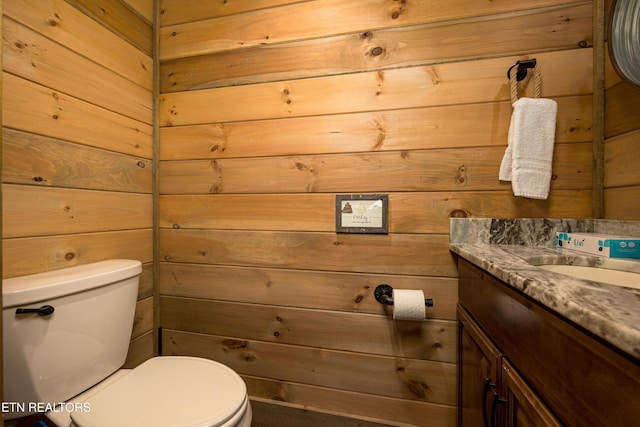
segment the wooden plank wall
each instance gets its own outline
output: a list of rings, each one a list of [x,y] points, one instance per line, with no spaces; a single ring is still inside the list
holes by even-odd
[[[605,107],[604,111],[605,131],[605,139],[604,152],[605,158],[604,195],[604,213],[606,219],[640,220],[640,170],[638,166],[640,159],[640,88],[621,78],[613,66],[607,50],[605,74]],[[606,0],[605,7],[607,12],[606,17],[608,23],[612,0]]]
[[[144,267],[128,363],[131,367],[153,354],[152,323],[153,318],[152,275],[152,205],[152,42],[151,9],[141,15],[146,2],[109,0],[99,3],[87,0],[4,0],[3,22],[3,277],[7,278],[51,270],[113,258],[128,258],[140,260]]]
[[[557,0],[505,2],[402,0],[226,1],[162,0],[160,15],[160,200],[159,283],[163,354],[199,355],[226,363],[245,377],[252,398],[395,424],[452,426],[455,422],[457,271],[448,250],[449,217],[587,217],[591,216],[592,156],[592,1]],[[505,147],[511,109],[506,71],[519,59],[534,58],[542,65],[543,96],[555,99],[559,105],[552,188],[547,202],[513,198],[509,184],[496,179]],[[335,195],[352,193],[389,193],[389,235],[335,234]],[[376,284],[387,282],[397,288],[420,288],[436,302],[424,323],[396,323],[372,295]],[[529,78],[522,83],[520,96],[533,93]]]

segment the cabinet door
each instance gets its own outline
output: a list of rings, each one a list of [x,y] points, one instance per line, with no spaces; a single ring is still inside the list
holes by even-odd
[[[547,407],[510,364],[507,359],[502,359],[502,385],[501,389],[507,401],[507,427],[561,427],[560,423]]]
[[[458,427],[478,427],[500,425],[491,419],[494,403],[498,397],[501,371],[500,367],[502,355],[486,336],[462,306],[458,305],[459,334],[458,339],[459,348],[458,387],[459,398],[458,419]],[[494,413],[493,418],[499,418],[500,414]]]

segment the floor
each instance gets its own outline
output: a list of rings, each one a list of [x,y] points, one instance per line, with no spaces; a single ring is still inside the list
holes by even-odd
[[[47,419],[46,416],[39,414],[21,418],[17,420],[5,421],[4,426],[7,427],[56,427],[54,423]]]
[[[390,425],[361,420],[296,408],[252,400],[253,420],[251,427],[390,427]]]
[[[252,401],[253,418],[252,427],[390,427],[389,425],[350,418],[342,417],[335,415],[316,412],[303,409],[255,401]],[[43,415],[35,415],[18,420],[8,421],[4,423],[4,427],[57,427]]]

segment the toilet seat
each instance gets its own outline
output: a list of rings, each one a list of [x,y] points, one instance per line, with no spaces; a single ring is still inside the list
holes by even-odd
[[[205,426],[218,427],[234,426],[243,416],[249,404],[245,383],[237,373],[225,365],[207,359],[177,356],[163,356],[149,359],[126,375],[92,395],[88,396],[84,403],[88,410],[71,413],[73,424],[79,427],[91,427],[121,425],[131,426],[178,427],[201,427]]]

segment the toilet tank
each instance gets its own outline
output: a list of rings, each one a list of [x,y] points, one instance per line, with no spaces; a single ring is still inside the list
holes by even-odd
[[[89,388],[122,367],[127,355],[133,324],[141,266],[139,261],[118,259],[105,261],[3,280],[3,306],[4,404],[3,409],[5,418],[10,419],[40,411],[43,404],[63,402]],[[38,309],[45,306],[53,307],[53,313],[19,313],[20,309]]]

